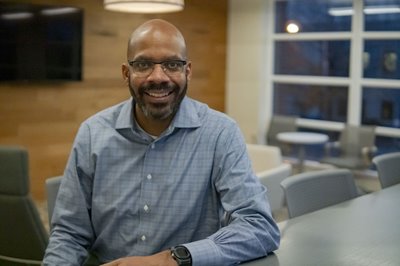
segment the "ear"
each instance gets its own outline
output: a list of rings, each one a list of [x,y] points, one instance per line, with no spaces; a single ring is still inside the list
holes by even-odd
[[[192,72],[192,66],[191,61],[189,61],[186,66],[186,76],[188,81],[191,80]]]
[[[130,73],[129,70],[129,66],[125,63],[123,63],[121,68],[122,72],[122,76],[125,81],[126,84],[130,83],[129,82]]]

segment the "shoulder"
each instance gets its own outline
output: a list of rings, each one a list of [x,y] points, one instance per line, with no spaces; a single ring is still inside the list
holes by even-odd
[[[86,119],[82,124],[86,125],[90,127],[108,127],[115,128],[119,122],[119,121],[124,120],[129,122],[129,118],[131,110],[131,100],[127,100],[102,110]]]
[[[186,98],[186,104],[191,105],[197,116],[201,122],[202,126],[212,126],[214,127],[219,125],[220,126],[232,126],[236,125],[236,122],[230,117],[224,113],[209,107],[207,104],[198,101],[190,98]]]

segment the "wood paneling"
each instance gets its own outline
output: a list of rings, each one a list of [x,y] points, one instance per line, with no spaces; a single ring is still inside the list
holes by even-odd
[[[125,61],[127,39],[134,28],[148,19],[155,18],[163,18],[175,24],[182,32],[186,38],[189,56],[193,66],[193,76],[189,86],[188,95],[206,103],[217,110],[224,111],[225,85],[226,25],[227,17],[227,0],[187,0],[184,12],[156,15],[148,15],[130,14],[104,11],[101,0],[33,0],[28,2],[40,4],[73,5],[84,9],[83,81],[79,82],[0,83],[0,144],[19,145],[26,147],[29,151],[30,163],[31,191],[34,198],[42,201],[45,197],[45,179],[51,176],[62,174],[77,130],[81,122],[94,113],[128,98],[129,93],[121,78],[121,63]]]

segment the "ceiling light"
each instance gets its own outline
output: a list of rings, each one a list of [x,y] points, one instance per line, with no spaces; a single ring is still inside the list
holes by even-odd
[[[61,15],[66,14],[73,13],[78,11],[78,9],[73,7],[61,7],[57,8],[51,8],[43,9],[41,12],[42,15],[50,15],[48,16],[57,15]]]
[[[332,16],[350,16],[354,14],[353,9],[349,8],[330,8],[328,11],[328,13]]]
[[[299,26],[294,22],[289,23],[286,27],[286,31],[289,33],[298,33],[299,31]]]
[[[366,14],[381,14],[396,13],[400,13],[400,7],[395,5],[393,6],[389,5],[387,6],[369,6],[365,7],[364,12]]]
[[[386,6],[366,6],[363,11],[364,13],[368,15],[375,14],[383,14],[396,13],[400,13],[400,7],[395,5],[388,5]],[[350,16],[354,14],[354,13],[353,9],[349,8],[329,8],[328,13],[332,16]]]
[[[29,12],[16,12],[14,13],[7,13],[1,14],[1,18],[7,20],[15,20],[28,19],[34,16],[33,15],[33,14]]]
[[[183,10],[184,6],[184,0],[104,0],[104,7],[106,10],[123,12],[138,13],[159,13],[174,12]]]

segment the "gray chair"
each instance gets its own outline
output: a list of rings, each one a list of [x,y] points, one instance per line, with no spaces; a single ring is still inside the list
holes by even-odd
[[[43,224],[35,204],[30,196],[29,187],[29,179],[28,154],[27,150],[21,147],[0,146],[0,212],[1,216],[0,221],[0,265],[40,265],[48,242],[48,234]]]
[[[372,162],[372,158],[377,149],[375,145],[375,126],[362,126],[346,125],[340,134],[339,141],[327,143],[326,148],[325,157],[321,159],[321,162],[333,165],[340,168],[345,168],[357,170],[361,170],[369,168]]]
[[[393,153],[389,153],[380,155],[373,158],[373,162],[377,169],[378,175],[382,189],[400,183],[400,152],[395,152]]]
[[[49,228],[51,228],[51,220],[58,192],[60,184],[61,184],[62,176],[57,176],[46,179],[45,183],[46,183],[47,203],[48,214]]]
[[[268,190],[267,195],[273,215],[277,211],[278,211],[284,207],[284,196],[282,188],[280,186],[281,181],[288,177],[292,174],[292,168],[291,164],[282,161],[281,150],[277,147],[270,146],[266,145],[252,144],[247,144],[247,148],[252,164],[253,169],[260,181]]]
[[[279,141],[276,137],[278,133],[284,132],[288,132],[297,131],[296,119],[297,118],[293,116],[273,115],[271,118],[268,128],[266,139],[268,145],[273,146],[279,147],[284,155],[288,155],[289,154],[291,150],[291,146],[288,144],[283,143]]]
[[[281,185],[284,191],[286,202],[288,209],[289,218],[293,218],[313,211],[351,199],[358,196],[357,190],[352,172],[347,169],[333,169],[331,170],[323,170],[307,172],[291,176],[282,181]]]

